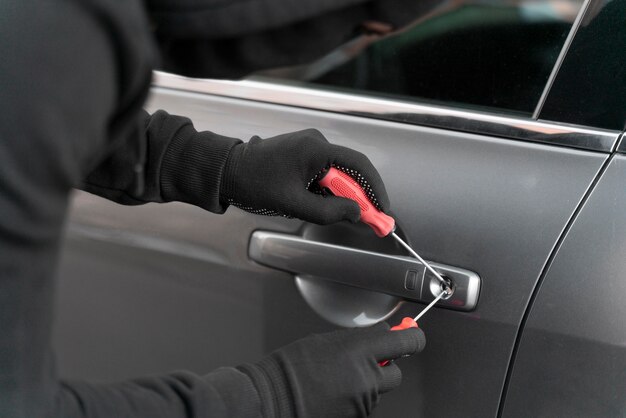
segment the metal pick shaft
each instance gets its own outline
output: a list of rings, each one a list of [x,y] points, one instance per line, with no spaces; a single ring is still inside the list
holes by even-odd
[[[417,253],[403,240],[394,232],[390,233],[394,239],[398,242],[408,251],[424,265],[426,269],[427,269],[444,285],[444,294],[446,289],[448,288],[448,282],[427,262]]]
[[[416,316],[413,320],[416,322],[429,310],[448,292],[444,289],[439,295]]]

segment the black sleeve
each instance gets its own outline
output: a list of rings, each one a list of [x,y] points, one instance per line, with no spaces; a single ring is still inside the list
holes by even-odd
[[[242,141],[238,139],[225,137],[207,131],[197,132],[188,118],[171,115],[164,111],[157,111],[152,116],[144,111],[135,131],[113,149],[109,154],[86,178],[81,186],[84,190],[123,204],[140,204],[148,202],[157,202],[180,201],[190,203],[216,213],[223,213],[228,205],[219,200],[220,183],[227,158],[232,147]]]
[[[176,154],[193,148],[192,159],[205,151],[205,134],[197,134],[186,120],[161,114],[148,120],[148,132],[164,131],[167,142],[144,141],[147,155],[156,147],[162,177],[168,173],[160,191],[155,189],[157,174],[146,177],[145,194],[126,192],[129,183],[124,160],[109,173],[93,171],[96,161],[114,161],[110,157],[122,155],[108,150],[123,150],[128,142],[133,149],[138,142],[129,140],[139,129],[137,123],[148,90],[153,60],[150,53],[152,46],[141,3],[137,1],[74,1],[56,2],[25,0],[17,2],[0,2],[0,255],[0,418],[183,418],[256,417],[260,408],[258,395],[249,378],[235,369],[223,368],[203,376],[180,372],[109,384],[63,381],[56,373],[52,344],[57,262],[71,189],[91,171],[101,190],[119,199],[173,199],[189,193],[202,205],[215,208],[214,193],[204,196],[188,192],[189,184],[180,185],[177,169],[168,170],[168,159],[188,158]],[[211,174],[220,167],[219,160],[205,169]],[[153,173],[148,166],[144,173]]]
[[[261,401],[252,380],[245,374],[234,368],[225,367],[201,377],[188,372],[178,372],[165,375],[136,379],[115,384],[96,384],[81,382],[62,382],[56,400],[54,418],[149,418],[261,418]]]

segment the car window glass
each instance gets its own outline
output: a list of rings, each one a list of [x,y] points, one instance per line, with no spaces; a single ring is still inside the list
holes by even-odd
[[[495,109],[509,113],[532,115],[563,45],[582,4],[582,0],[528,1],[453,0],[444,2],[431,13],[418,19],[406,29],[377,40],[372,36],[361,36],[313,63],[304,66],[274,69],[258,73],[255,78],[268,79],[312,87],[343,91],[458,107],[477,109]]]
[[[602,0],[591,2],[570,47],[544,105],[539,115],[540,119],[553,120],[614,130],[622,130],[626,128],[626,50],[626,21],[623,14],[626,9],[626,0]]]

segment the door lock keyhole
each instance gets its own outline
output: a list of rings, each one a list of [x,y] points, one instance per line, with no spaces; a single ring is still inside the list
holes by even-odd
[[[450,298],[454,294],[455,288],[454,282],[448,277],[444,275],[442,275],[444,282],[440,282],[437,278],[433,277],[431,279],[429,286],[432,295],[435,297],[439,296],[443,292],[447,293],[440,299],[445,300]]]

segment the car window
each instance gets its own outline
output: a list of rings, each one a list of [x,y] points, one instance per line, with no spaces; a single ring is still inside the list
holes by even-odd
[[[456,1],[442,1],[439,7],[404,30],[375,41],[373,36],[362,36],[313,63],[304,66],[274,69],[259,73],[254,77],[313,87],[401,99],[416,102],[428,102],[450,106],[477,109],[495,109],[509,113],[532,115],[570,30],[582,4],[581,0],[526,1]]]
[[[626,7],[626,0],[601,0],[590,4],[565,58],[540,114],[540,118],[621,131],[626,127],[626,51],[626,22],[624,18]]]

